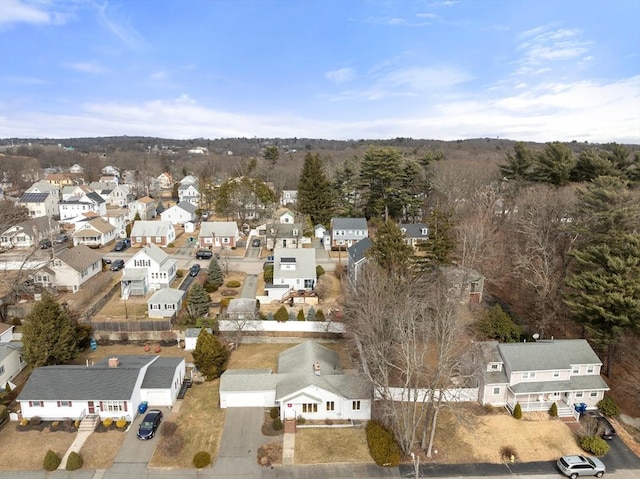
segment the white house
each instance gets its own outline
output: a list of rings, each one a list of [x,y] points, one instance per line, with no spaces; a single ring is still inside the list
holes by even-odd
[[[192,175],[187,175],[178,182],[182,185],[197,184],[198,182],[197,178]]]
[[[267,249],[272,250],[276,248],[302,248],[304,236],[303,233],[303,225],[294,223],[280,224],[282,223],[274,223],[272,224],[267,224],[265,233],[266,237],[266,245]]]
[[[102,175],[120,177],[121,174],[119,169],[117,167],[110,165],[103,167],[101,171]]]
[[[398,225],[398,226],[404,238],[405,243],[415,249],[416,249],[419,244],[422,243],[428,239],[428,228],[426,224],[416,223],[402,223]]]
[[[37,271],[34,276],[34,282],[47,287],[55,286],[59,289],[71,291],[74,293],[80,290],[83,284],[102,271],[102,256],[83,244],[75,247],[64,249],[56,254],[51,260],[48,265]]]
[[[129,203],[135,199],[135,197],[127,185],[121,185],[119,184],[114,186],[106,200],[109,205],[122,208],[127,208]]]
[[[269,369],[243,370],[228,369],[221,377],[220,386],[220,407],[279,407],[281,419],[294,419],[300,416],[309,420],[367,420],[371,418],[372,389],[365,376],[356,371],[343,371],[338,352],[311,341],[306,341],[279,354],[276,374]]]
[[[138,406],[145,400],[150,407],[171,407],[175,402],[185,376],[186,366],[184,358],[142,355],[106,358],[96,364],[84,365],[60,365],[35,368],[18,397],[23,418],[30,419],[36,416],[46,421],[70,419],[82,419],[86,416],[97,416],[101,419],[110,418],[116,420],[122,418],[132,421],[138,415]]]
[[[0,323],[0,389],[5,390],[7,383],[12,387],[16,387],[11,381],[25,368],[27,364],[22,355],[23,346],[22,342],[13,340],[13,330],[14,326],[2,323]]]
[[[130,235],[132,245],[137,246],[142,246],[150,244],[154,244],[162,247],[166,247],[176,239],[176,235],[174,225],[169,221],[144,221],[140,220],[134,222]]]
[[[151,220],[157,216],[156,207],[157,201],[147,196],[131,201],[128,205],[129,216],[129,220],[132,221],[135,219],[136,215],[138,215],[140,220]]]
[[[88,221],[78,224],[76,231],[72,234],[72,238],[74,246],[81,245],[86,245],[92,247],[99,247],[104,246],[112,242],[118,237],[116,228],[107,220],[100,217],[96,217]]]
[[[165,190],[170,189],[173,187],[173,179],[170,173],[166,172],[162,172],[156,179],[156,181],[158,185],[158,187]]]
[[[202,329],[203,328],[187,328],[185,331],[184,347],[186,351],[191,351],[195,350],[197,344],[197,340]],[[212,334],[212,328],[206,328],[207,331]]]
[[[106,201],[97,193],[93,191],[72,197],[59,203],[60,217],[61,221],[79,216],[89,211],[94,212],[98,215],[102,216],[107,214],[106,205]]]
[[[51,218],[58,217],[59,213],[59,207],[58,209],[59,200],[57,195],[52,192],[46,192],[42,193],[25,193],[18,202],[19,205],[26,207],[31,218],[36,218],[44,216]]]
[[[368,236],[368,226],[365,218],[331,218],[331,249],[335,250],[339,249],[343,250],[349,247]]]
[[[200,197],[200,193],[198,189],[196,184],[192,183],[181,183],[178,188],[178,192],[179,202],[187,202],[192,204],[197,207],[199,203]]]
[[[181,309],[183,301],[185,295],[185,291],[172,288],[163,288],[158,290],[147,300],[148,312],[149,318],[174,318]]]
[[[160,214],[162,221],[168,221],[175,225],[176,224],[183,224],[188,222],[192,222],[196,220],[196,206],[188,202],[181,201],[167,209]]]
[[[322,239],[324,238],[326,231],[327,231],[325,226],[321,224],[318,224],[314,226],[314,234],[315,238]]]
[[[175,279],[177,270],[177,261],[171,257],[154,244],[148,244],[127,261],[126,260],[121,283],[121,293],[123,298],[127,298],[132,295],[141,296],[145,296],[148,292],[170,287],[172,281]]]
[[[291,224],[295,222],[295,215],[292,211],[288,209],[284,209],[284,210],[278,212],[277,215],[280,224]]]
[[[240,233],[236,222],[232,221],[225,221],[223,222],[203,222],[202,221],[198,238],[199,247],[204,248],[230,249],[235,248],[240,237]]]
[[[281,195],[280,202],[282,206],[292,205],[296,205],[297,203],[298,190],[283,190]]]
[[[12,226],[0,234],[0,247],[7,249],[14,248],[30,248],[38,245],[40,241],[48,239],[50,240],[59,233],[60,229],[58,222],[46,216],[39,217],[27,220]]]
[[[83,167],[77,164],[73,164],[69,169],[69,172],[73,174],[83,174],[84,170]]]
[[[493,341],[476,343],[475,353],[481,366],[481,376],[479,388],[479,399],[481,403],[496,406],[504,406],[511,412],[519,402],[523,412],[532,411],[548,411],[555,401],[559,416],[576,416],[575,404],[585,403],[588,409],[595,409],[609,387],[600,375],[602,363],[586,340],[579,339],[569,340],[543,340],[521,343],[500,343]]]
[[[277,300],[281,300],[289,291],[312,291],[315,287],[317,281],[315,249],[310,248],[286,249],[274,248],[273,283],[265,285],[265,289],[270,299]]]
[[[41,180],[36,182],[24,192],[26,193],[53,193],[56,198],[60,199],[60,195],[61,193],[59,188],[55,186],[44,180]]]

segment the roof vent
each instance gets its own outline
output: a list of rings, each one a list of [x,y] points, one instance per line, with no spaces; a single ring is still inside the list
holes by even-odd
[[[119,365],[119,359],[116,357],[111,357],[110,359],[109,357],[108,364],[109,368],[117,368]]]
[[[321,367],[319,362],[315,362],[313,366],[314,372],[314,374],[319,376],[320,375],[320,371]]]

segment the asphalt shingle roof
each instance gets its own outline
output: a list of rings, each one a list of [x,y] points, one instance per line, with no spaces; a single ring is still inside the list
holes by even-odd
[[[85,245],[79,245],[72,248],[65,249],[57,255],[58,259],[80,273],[85,270],[94,263],[101,261],[101,256],[93,250]]]
[[[236,222],[217,222],[202,222],[199,234],[200,237],[208,237],[214,235],[218,237],[235,237],[238,232],[238,228]]]
[[[159,358],[148,367],[141,387],[147,389],[158,389],[171,388],[175,372],[177,366],[186,361],[182,358],[172,357],[157,357]]]
[[[354,263],[357,263],[364,259],[367,251],[371,248],[373,244],[371,240],[367,237],[359,241],[353,245],[347,248],[347,253]]]
[[[570,369],[572,365],[581,364],[590,364],[599,365],[603,364],[585,339],[573,339],[571,340],[548,340],[524,343],[511,343],[499,344],[499,349],[505,364],[510,372],[527,371],[544,371]]]

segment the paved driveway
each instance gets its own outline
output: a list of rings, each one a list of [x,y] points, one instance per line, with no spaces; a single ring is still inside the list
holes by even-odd
[[[257,289],[257,275],[252,275],[250,274],[245,277],[245,280],[243,286],[240,297],[243,298],[248,298],[252,299],[256,297]]]
[[[279,438],[270,438],[262,435],[261,429],[264,418],[264,408],[227,408],[226,416],[220,448],[213,472],[215,477],[223,477],[227,478],[234,477],[259,477],[261,473],[257,461],[257,451],[260,446],[271,439],[275,440]]]
[[[144,414],[139,414],[126,434],[126,436],[114,461],[114,464],[144,464],[145,468],[151,457],[159,439],[158,435],[162,427],[162,423],[155,437],[149,440],[144,441],[137,438],[138,427],[146,413]],[[159,409],[163,412],[164,418],[165,422],[171,410],[165,407],[155,408]]]

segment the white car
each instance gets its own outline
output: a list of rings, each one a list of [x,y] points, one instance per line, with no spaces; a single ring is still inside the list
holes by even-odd
[[[595,476],[599,478],[603,476],[606,470],[605,465],[598,459],[594,457],[589,457],[581,455],[571,455],[561,457],[557,462],[558,469],[566,476],[572,479],[576,479],[580,476]]]

